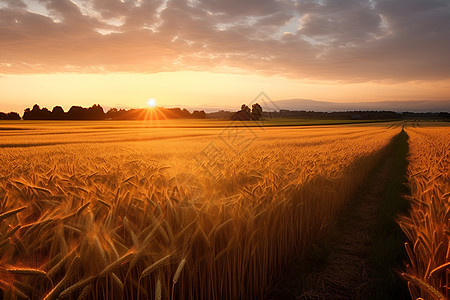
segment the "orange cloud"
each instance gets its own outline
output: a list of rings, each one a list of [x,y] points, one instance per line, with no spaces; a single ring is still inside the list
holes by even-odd
[[[331,0],[326,1],[294,0],[277,1],[273,0],[229,1],[197,0],[128,0],[46,0],[34,1],[0,0],[0,73],[9,74],[69,72],[88,73],[130,72],[143,73],[188,70],[206,71],[233,68],[252,73],[288,77],[351,82],[429,80],[444,80],[450,78],[450,39],[450,5],[448,1],[436,0]],[[41,12],[35,7],[43,7]]]

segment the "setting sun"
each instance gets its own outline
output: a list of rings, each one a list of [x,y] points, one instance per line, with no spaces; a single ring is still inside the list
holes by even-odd
[[[155,107],[156,107],[156,100],[153,98],[149,99],[147,102],[147,106],[152,108]]]

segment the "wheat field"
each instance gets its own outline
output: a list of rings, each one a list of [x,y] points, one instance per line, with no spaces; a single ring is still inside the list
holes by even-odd
[[[449,242],[450,230],[450,134],[448,127],[431,127],[408,128],[406,131],[410,138],[410,164],[408,170],[408,177],[412,195],[409,199],[412,206],[411,211],[407,216],[403,216],[398,220],[402,229],[406,234],[410,242],[405,245],[409,258],[407,268],[403,276],[408,282],[411,295],[414,299],[450,299],[450,246]]]
[[[395,123],[297,127],[234,127],[193,124],[175,127],[135,122],[30,122],[5,125],[0,134],[0,288],[5,299],[186,299],[248,299],[263,298],[287,264],[295,257],[305,252],[327,227],[377,163],[384,148],[402,127]],[[442,164],[448,163],[448,147],[435,152],[424,161],[416,159],[428,144],[423,139],[438,137],[448,144],[448,130],[408,129],[411,135],[412,173],[419,171],[431,160],[437,163],[426,172],[433,175],[432,190],[418,180],[413,196],[422,200],[414,204],[414,215],[419,216],[423,209],[419,202],[432,200],[439,201],[423,213],[430,218],[427,227],[438,244],[414,244],[414,255],[430,250],[437,254],[432,263],[415,258],[407,274],[424,278],[430,275],[440,275],[429,280],[435,288],[445,283],[438,268],[446,256],[448,262],[448,228],[443,228],[448,217],[448,194],[441,193],[439,189],[448,189],[448,173],[442,173]],[[411,241],[424,240],[424,235],[416,235],[412,219],[405,217],[399,220]],[[426,199],[416,197],[426,189],[431,190]],[[411,174],[412,181],[421,177]]]

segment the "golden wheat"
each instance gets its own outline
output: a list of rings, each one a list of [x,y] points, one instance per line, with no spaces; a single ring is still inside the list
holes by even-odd
[[[54,299],[65,296],[91,299],[122,296],[126,299],[171,297],[178,299],[241,299],[262,298],[290,260],[304,252],[327,227],[377,162],[383,149],[401,129],[390,124],[251,129],[244,127],[236,136],[221,128],[150,128],[132,123],[112,123],[110,130],[102,123],[97,125],[81,122],[71,130],[41,126],[20,133],[11,131],[0,136],[0,144],[9,145],[14,144],[15,148],[3,148],[0,158],[0,257],[5,262],[0,268],[39,270],[49,278],[16,272],[0,282],[4,295],[28,296],[33,299]],[[39,284],[35,290],[18,287],[36,284],[37,279]]]
[[[411,189],[411,212],[406,216],[402,216],[399,220],[399,224],[411,242],[412,248],[409,244],[405,245],[409,259],[404,278],[410,282],[409,287],[413,297],[420,297],[424,299],[450,299],[450,270],[449,266],[450,260],[449,227],[450,209],[450,132],[447,127],[424,127],[422,128],[410,128],[406,130],[410,138],[410,164],[408,168],[409,182]]]

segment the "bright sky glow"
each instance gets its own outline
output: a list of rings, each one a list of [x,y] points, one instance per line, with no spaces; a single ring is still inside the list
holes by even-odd
[[[156,100],[152,98],[148,100],[147,103],[148,107],[152,108],[155,107],[156,107]]]

